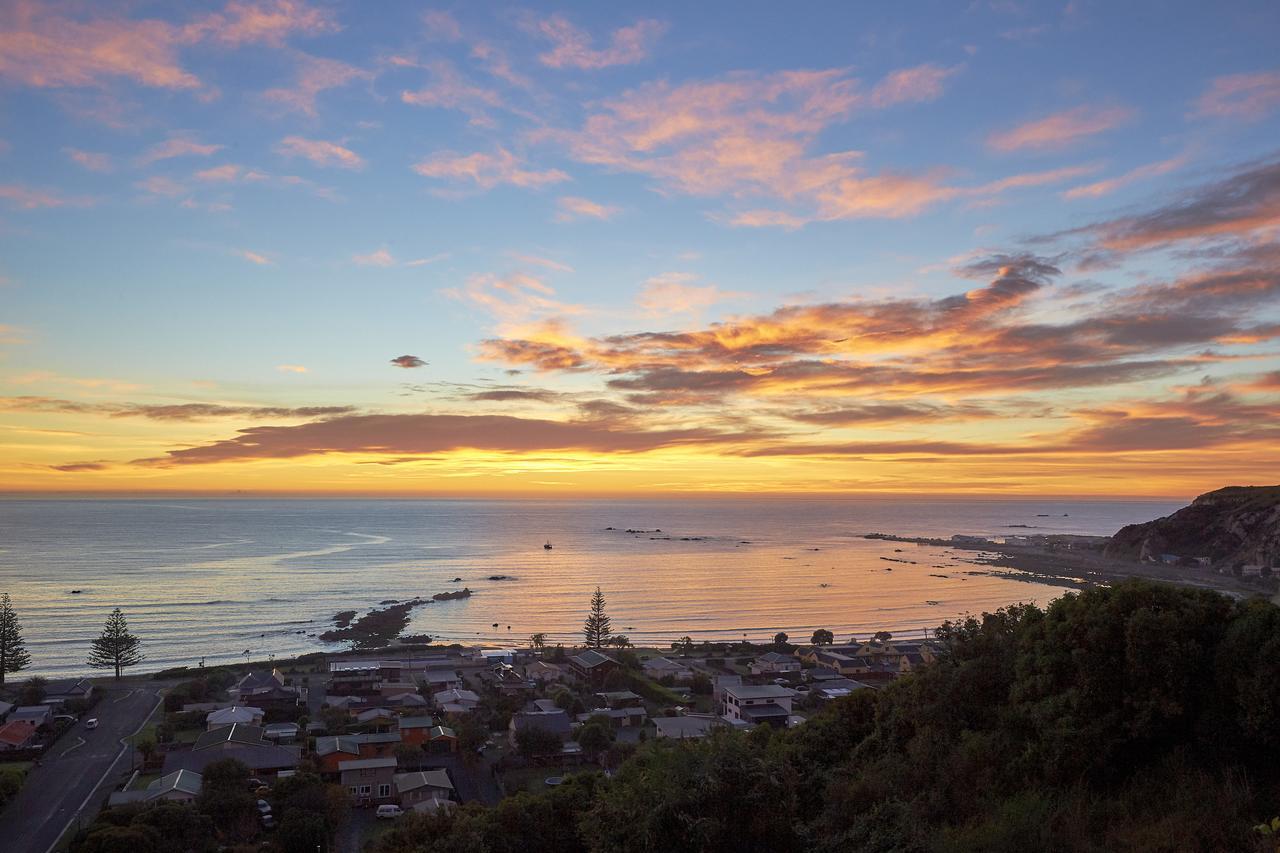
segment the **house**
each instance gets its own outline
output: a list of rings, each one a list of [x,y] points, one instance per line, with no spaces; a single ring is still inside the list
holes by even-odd
[[[348,790],[353,800],[359,804],[380,804],[392,802],[394,798],[393,790],[397,760],[393,757],[341,761],[338,766],[340,784]]]
[[[359,696],[341,695],[336,696],[331,694],[326,696],[324,704],[331,708],[347,711],[353,713],[366,706],[365,698]]]
[[[479,703],[479,696],[473,691],[454,688],[434,694],[433,699],[438,708],[444,713],[451,713],[458,714],[471,712]]]
[[[619,668],[620,664],[611,657],[595,649],[589,649],[568,658],[569,669],[577,677],[587,683],[596,686],[601,686],[609,674]]]
[[[327,736],[317,738],[313,754],[318,764],[322,774],[337,774],[339,770],[339,763],[360,758],[361,754],[360,742],[353,736]]]
[[[821,681],[813,690],[813,695],[820,700],[827,701],[847,696],[857,690],[864,689],[875,689],[872,685],[845,678],[837,678]]]
[[[286,743],[295,741],[299,734],[299,726],[295,723],[273,723],[265,726],[263,730],[264,739],[277,743]]]
[[[300,748],[279,746],[263,742],[256,745],[233,743],[227,743],[212,747],[165,753],[163,771],[166,775],[182,769],[202,774],[208,765],[227,759],[234,759],[246,765],[255,777],[264,778],[289,774],[296,771],[301,759]],[[215,733],[206,732],[202,737]],[[230,727],[217,731],[227,731]]]
[[[778,675],[785,673],[798,672],[801,668],[801,663],[795,656],[782,654],[778,652],[768,652],[757,657],[750,665],[750,671],[752,675],[767,675],[771,674]]]
[[[630,691],[595,693],[596,700],[601,705],[596,709],[580,715],[578,719],[584,722],[594,716],[607,716],[615,727],[639,726],[644,724],[647,714],[642,697]]]
[[[71,701],[89,702],[96,687],[88,678],[72,678],[53,681],[46,684],[43,704],[60,707]]]
[[[459,743],[458,737],[454,729],[440,725],[432,727],[429,731],[427,741],[427,749],[434,753],[457,752]]]
[[[376,707],[357,712],[355,719],[357,725],[376,731],[389,731],[394,725],[396,718],[395,713],[386,707]]]
[[[430,707],[430,700],[416,692],[412,692],[386,697],[384,703],[389,706],[402,711],[412,711],[424,709]]]
[[[719,706],[723,703],[724,692],[725,688],[732,686],[743,684],[742,676],[725,674],[713,676],[712,683],[712,701],[714,706]]]
[[[258,746],[263,744],[263,729],[259,726],[239,723],[235,723],[228,726],[223,726],[208,730],[199,736],[192,747],[194,750],[213,749],[224,749],[237,748],[241,746]]]
[[[538,698],[531,701],[527,704],[526,709],[527,710],[553,711],[560,707],[555,700],[546,698]]]
[[[786,687],[770,684],[766,685],[729,685],[724,688],[724,698],[721,709],[722,716],[732,724],[742,725],[766,724],[785,727],[792,710],[792,702],[796,692]]]
[[[524,665],[524,675],[526,679],[541,684],[546,684],[558,681],[562,678],[564,673],[560,666],[540,660],[536,660]]]
[[[197,798],[202,788],[202,775],[188,770],[178,770],[154,780],[145,789],[115,792],[111,794],[108,802],[110,806],[138,803],[170,802],[191,803]]]
[[[211,730],[225,726],[240,724],[255,726],[261,726],[264,718],[264,710],[257,708],[238,706],[214,710],[207,714],[206,719],[207,730]]]
[[[659,680],[668,676],[676,681],[691,681],[693,677],[693,671],[684,664],[662,657],[654,657],[643,662],[642,667],[645,674],[652,678]]]
[[[430,692],[436,692],[449,689],[461,688],[464,682],[456,670],[448,669],[431,669],[416,676],[417,683],[428,687]]]
[[[724,726],[724,720],[717,716],[697,714],[671,717],[654,717],[653,721],[657,730],[656,737],[661,738],[684,739],[693,739],[707,737],[713,729]]]
[[[447,770],[442,768],[418,772],[397,774],[393,776],[393,784],[396,795],[402,808],[409,809],[430,801],[448,801],[455,790]]]
[[[3,701],[0,701],[0,721],[3,721],[14,708],[15,704]]]
[[[268,692],[284,687],[284,679],[278,670],[274,669],[269,672],[249,672],[228,689],[228,693],[237,704],[249,704],[247,697]]]
[[[426,743],[430,729],[435,725],[434,718],[429,715],[410,717],[403,717],[398,720],[398,730],[403,742],[418,745]]]
[[[32,706],[20,706],[11,711],[8,717],[8,723],[20,722],[27,724],[34,728],[51,725],[53,721],[53,712],[50,706],[44,705],[34,705]]]
[[[0,726],[0,751],[24,750],[33,747],[37,741],[37,727],[25,721],[12,721]]]
[[[569,715],[563,710],[558,708],[553,711],[533,710],[522,710],[512,715],[509,724],[509,741],[513,746],[517,744],[517,735],[522,732],[538,729],[555,735],[563,742],[572,734],[572,725]]]

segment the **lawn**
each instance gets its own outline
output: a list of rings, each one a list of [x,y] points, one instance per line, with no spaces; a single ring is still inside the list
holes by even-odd
[[[136,791],[145,789],[149,784],[162,776],[158,773],[144,774],[139,773],[133,780],[126,790]]]
[[[522,790],[537,792],[546,790],[545,779],[552,776],[563,776],[567,773],[578,768],[565,768],[553,766],[538,766],[510,770],[503,772],[501,778],[506,793],[509,797]]]

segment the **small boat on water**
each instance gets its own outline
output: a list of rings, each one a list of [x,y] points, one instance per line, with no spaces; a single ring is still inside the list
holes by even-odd
[[[553,546],[551,542],[547,541],[544,545],[544,550],[552,550]]]

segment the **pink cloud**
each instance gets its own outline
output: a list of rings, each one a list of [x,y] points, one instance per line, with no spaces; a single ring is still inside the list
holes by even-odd
[[[960,70],[956,68],[944,68],[930,63],[912,68],[904,69],[891,73],[871,91],[871,104],[879,109],[899,103],[922,102],[935,100],[942,95],[947,80]]]
[[[428,10],[422,14],[421,19],[428,38],[443,41],[458,41],[463,37],[460,25],[454,16],[447,11],[437,10]]]
[[[573,25],[560,14],[530,23],[527,29],[553,42],[553,49],[539,55],[539,60],[548,67],[592,70],[640,62],[648,56],[653,44],[667,30],[667,25],[659,21],[645,19],[614,31],[606,48],[593,49],[591,36]]]
[[[366,266],[389,267],[394,266],[396,262],[389,250],[383,247],[366,254],[357,254],[352,256],[352,260],[355,264]]]
[[[1026,149],[1045,150],[1061,149],[1098,134],[1111,130],[1132,120],[1135,114],[1133,110],[1123,107],[1096,108],[1084,106],[1054,114],[1019,125],[1008,130],[991,134],[987,141],[988,146],[996,150],[1007,152]]]
[[[147,165],[151,163],[174,158],[188,156],[210,156],[226,146],[215,144],[206,144],[198,142],[193,136],[183,133],[171,135],[169,139],[149,147],[137,160],[137,165]]]
[[[82,207],[92,205],[92,199],[83,196],[75,197],[64,196],[55,191],[29,187],[17,184],[0,185],[0,199],[9,202],[12,207],[28,210],[69,206],[74,207]]]
[[[312,140],[297,136],[289,136],[281,140],[276,147],[277,152],[289,157],[300,156],[319,166],[335,166],[348,169],[362,169],[366,163],[359,155],[347,148],[335,143],[322,140]]]
[[[438,60],[427,65],[433,78],[429,84],[415,91],[402,91],[400,100],[409,105],[456,109],[469,116],[473,124],[491,126],[493,122],[486,109],[503,107],[503,100],[497,91],[476,85],[468,80],[448,61]]]
[[[601,220],[609,220],[621,210],[617,207],[598,203],[585,198],[573,196],[563,196],[556,201],[559,211],[556,216],[556,221],[567,222],[585,218]]]
[[[1260,72],[1229,75],[1215,78],[1196,104],[1196,114],[1202,116],[1239,118],[1251,121],[1261,119],[1280,106],[1280,71]]]
[[[1070,200],[1101,197],[1138,181],[1171,173],[1180,169],[1187,164],[1189,158],[1183,155],[1176,157],[1140,166],[1116,177],[1072,188],[1063,193],[1063,197]]]
[[[722,290],[714,285],[698,285],[698,275],[684,272],[668,272],[649,278],[644,283],[635,302],[650,316],[662,316],[682,314],[695,314],[720,302],[742,297],[742,293]]]
[[[76,164],[90,171],[99,172],[109,172],[112,168],[112,161],[110,156],[104,153],[86,151],[69,147],[62,150]]]
[[[263,98],[291,110],[311,116],[316,115],[316,104],[319,94],[328,90],[345,86],[354,81],[372,79],[373,75],[367,71],[337,60],[317,57],[299,53],[295,82],[292,87],[280,87],[269,89],[263,93]]]
[[[452,152],[440,152],[416,163],[412,168],[416,173],[425,177],[463,183],[470,182],[482,189],[488,190],[501,184],[508,184],[525,188],[538,188],[567,180],[570,176],[557,169],[539,171],[526,169],[522,160],[504,148],[499,147],[491,154],[478,152],[470,155],[463,155]]]
[[[245,249],[234,249],[232,254],[256,265],[263,266],[267,266],[274,265],[274,261],[267,256],[257,252]],[[303,370],[297,372],[305,372],[305,367]],[[280,369],[286,369],[283,365]]]
[[[334,32],[340,29],[331,10],[315,8],[297,0],[265,0],[255,3],[230,0],[221,12],[211,14],[185,27],[184,34],[188,39],[196,41],[208,40],[231,46],[254,43],[280,47],[289,35],[315,35]]]

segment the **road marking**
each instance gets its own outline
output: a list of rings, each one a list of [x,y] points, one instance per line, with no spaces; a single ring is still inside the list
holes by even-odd
[[[130,689],[130,690],[122,696],[116,699],[112,700],[114,704],[127,700],[137,692],[137,689]]]
[[[72,751],[82,746],[87,742],[81,737],[77,737],[77,743],[64,750],[60,755],[65,756]]]
[[[115,758],[103,773],[86,797],[62,827],[57,837],[44,853],[53,853],[59,842],[66,833],[72,824],[93,798],[124,755],[130,748],[127,739],[135,736],[143,730],[154,713],[163,703],[163,696],[157,689],[156,694],[157,702],[147,713],[138,727],[133,733],[119,740],[121,747]],[[137,691],[131,689],[130,694]]]

